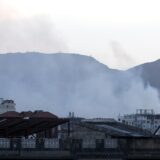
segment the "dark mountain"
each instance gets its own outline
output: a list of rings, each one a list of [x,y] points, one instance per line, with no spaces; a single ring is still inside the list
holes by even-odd
[[[158,72],[160,67],[160,63],[159,61],[138,66],[133,69],[125,71],[113,70],[91,57],[74,54],[51,54],[29,53],[16,53],[12,54],[0,54],[0,96],[6,98],[14,99],[17,104],[17,110],[32,110],[39,109],[48,110],[59,115],[67,115],[69,111],[71,111],[80,116],[116,117],[120,113],[134,112],[136,108],[148,106],[159,106],[159,101],[157,91],[155,88],[159,89]],[[145,84],[151,84],[149,85],[143,85]]]
[[[149,84],[150,85],[155,88],[159,90],[160,93],[160,60],[159,60],[152,62],[143,64],[135,67],[131,69],[129,69],[139,74],[142,78],[145,85]]]

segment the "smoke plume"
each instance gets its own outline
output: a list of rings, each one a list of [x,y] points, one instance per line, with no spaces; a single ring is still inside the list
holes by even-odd
[[[47,110],[61,116],[66,116],[71,111],[76,113],[74,115],[88,117],[112,117],[116,118],[118,114],[131,113],[135,112],[136,109],[141,108],[152,108],[159,112],[159,99],[157,90],[149,85],[145,86],[139,74],[128,71],[121,71],[113,70],[102,64],[90,57],[73,54],[40,54],[32,53],[21,54],[12,54],[0,55],[0,93],[1,97],[14,99],[17,104],[17,111],[30,110]]]
[[[110,44],[111,47],[113,52],[113,56],[116,62],[115,62],[118,68],[123,68],[121,67],[126,68],[129,66],[133,66],[131,65],[135,64],[135,60],[130,56],[128,54],[120,44],[116,41],[112,41]]]
[[[49,53],[67,51],[67,46],[62,39],[62,36],[51,19],[50,16],[46,15],[42,15],[26,16],[21,16],[21,12],[20,14],[17,9],[7,3],[4,2],[6,1],[1,0],[0,3],[0,53],[17,52],[35,51]]]
[[[119,113],[129,113],[134,112],[138,108],[152,108],[160,112],[158,94],[157,90],[149,85],[145,86],[141,78],[141,76],[129,71],[119,71],[110,69],[106,66],[100,63],[91,57],[69,54],[44,54],[28,53],[24,54],[20,53],[10,54],[0,55],[0,97],[8,99],[12,99],[16,101],[18,111],[29,110],[46,110],[54,113],[60,116],[66,116],[70,111],[75,112],[76,116],[93,117],[117,117]],[[18,17],[19,13],[11,7],[5,5],[4,1],[0,1],[0,53],[32,51],[45,52],[52,52],[67,51],[68,49],[55,25],[51,21],[48,16],[41,15],[33,17]],[[133,59],[129,57],[119,44],[113,42],[112,47],[119,67],[127,63],[133,64]]]

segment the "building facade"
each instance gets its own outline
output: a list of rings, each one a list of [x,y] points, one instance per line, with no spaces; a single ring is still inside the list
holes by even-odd
[[[14,101],[12,100],[5,100],[1,98],[0,99],[0,114],[4,113],[8,111],[16,111],[16,106],[15,108],[16,105]]]
[[[118,116],[118,121],[127,125],[129,125],[137,127],[148,130],[152,132],[154,132],[160,125],[160,114],[155,114],[154,110],[152,108],[151,110],[145,109],[137,109],[135,114],[129,114],[121,116]]]

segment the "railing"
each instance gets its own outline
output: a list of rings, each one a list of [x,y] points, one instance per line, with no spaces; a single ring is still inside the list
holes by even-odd
[[[0,138],[0,150],[6,149],[10,150],[29,149],[42,149],[43,147],[44,151],[46,149],[60,149],[59,140],[60,139],[45,139],[41,138],[37,139],[33,139],[17,138]]]
[[[10,148],[10,139],[4,138],[0,138],[0,148]]]
[[[68,139],[62,140],[64,139],[50,138],[39,138],[35,139],[27,138],[29,139],[23,138],[0,138],[0,150],[22,150],[30,149],[31,150],[75,150],[92,149],[96,149],[100,148],[107,149],[115,149],[118,147],[116,139],[103,139],[105,140],[87,139],[82,140],[78,139]]]
[[[51,138],[53,139],[45,138],[30,139],[22,138],[0,138],[0,156],[9,155],[10,155],[12,159],[12,155],[14,155],[19,157],[23,156],[21,157],[27,156],[25,157],[34,156],[40,157],[42,156],[46,157],[50,156],[54,157],[61,155],[65,157],[69,155],[73,157],[86,157],[95,158],[96,156],[100,156],[103,158],[106,156],[110,158],[111,157],[121,157],[126,156],[124,157],[131,156],[143,156],[146,152],[149,156],[150,155],[154,154],[160,158],[160,149],[154,150],[150,150],[152,149],[145,150],[144,148],[140,150],[135,148],[133,149],[125,144],[120,145],[119,141],[116,139],[107,138],[105,139],[83,139],[85,140],[77,139],[61,139]],[[122,145],[126,146],[124,147],[124,149]]]

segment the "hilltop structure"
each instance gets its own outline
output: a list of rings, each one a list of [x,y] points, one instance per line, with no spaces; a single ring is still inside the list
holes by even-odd
[[[2,98],[0,98],[0,114],[4,113],[8,111],[16,111],[16,106],[15,108],[16,105],[14,101],[12,100],[5,100]]]

